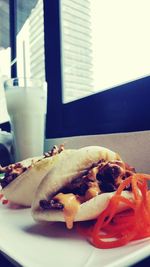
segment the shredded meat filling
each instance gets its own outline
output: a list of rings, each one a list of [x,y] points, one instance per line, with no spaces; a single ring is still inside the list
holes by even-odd
[[[124,163],[120,161],[109,161],[111,162],[100,161],[99,163],[95,164],[92,165],[85,173],[85,174],[76,178],[70,183],[66,186],[62,188],[56,194],[54,197],[48,200],[41,200],[40,203],[40,207],[43,209],[63,209],[63,205],[57,200],[54,198],[57,198],[57,194],[61,192],[61,193],[66,194],[72,193],[77,196],[76,197],[82,203],[99,194],[103,193],[116,191],[118,187],[122,182],[122,181],[135,172],[135,169]],[[130,190],[130,188],[126,188],[126,190]]]
[[[40,207],[44,209],[44,210],[55,209],[62,210],[64,207],[65,206],[56,199],[52,199],[50,200],[46,201],[48,200],[41,200],[40,203]]]
[[[0,179],[0,183],[3,189],[5,187],[17,177],[21,174],[27,170],[27,167],[22,167],[24,166],[20,163],[15,163],[17,164],[10,164],[9,166],[3,167],[0,166],[0,172],[5,174],[3,179],[1,181]]]

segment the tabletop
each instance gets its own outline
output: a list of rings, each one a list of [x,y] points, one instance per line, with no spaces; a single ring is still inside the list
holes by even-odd
[[[15,266],[22,267],[19,265],[14,263],[14,264],[9,261],[1,252],[0,255],[0,266],[3,267],[17,267]],[[134,265],[131,266],[136,267],[150,266],[150,257],[149,257],[147,258],[146,259],[141,261],[138,263]],[[43,267],[45,266],[40,266]]]

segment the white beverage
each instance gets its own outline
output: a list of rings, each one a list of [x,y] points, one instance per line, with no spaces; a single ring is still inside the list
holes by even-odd
[[[32,87],[9,86],[6,91],[7,108],[11,119],[12,130],[14,135],[15,161],[19,161],[29,157],[39,156],[43,154],[44,141],[45,135],[45,120],[46,108],[47,94],[46,89],[39,87]]]

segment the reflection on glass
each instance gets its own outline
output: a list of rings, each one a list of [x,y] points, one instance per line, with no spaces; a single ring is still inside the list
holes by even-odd
[[[91,0],[61,0],[61,23],[62,45],[62,55],[63,91],[63,102],[69,102],[93,93],[108,89],[113,87],[150,74],[150,55],[149,51],[150,43],[149,33],[150,18],[149,13],[150,5],[150,1],[146,0]]]
[[[63,102],[68,102],[81,97],[85,95],[93,92],[93,68],[92,55],[93,57],[92,49],[91,22],[91,18],[90,1],[85,0],[81,1],[63,0],[59,3],[61,3],[61,26],[62,48],[62,59],[63,93]]]

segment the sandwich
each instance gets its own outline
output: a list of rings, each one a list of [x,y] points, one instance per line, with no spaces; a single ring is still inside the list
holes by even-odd
[[[81,221],[86,221],[95,219],[106,207],[110,199],[121,183],[128,177],[135,172],[134,168],[125,163],[118,154],[106,148],[98,146],[88,146],[70,152],[69,155],[61,153],[59,158],[56,163],[47,174],[38,187],[32,205],[32,216],[37,221],[46,221],[57,222],[55,221],[65,222],[68,229],[72,228],[74,222]],[[123,196],[129,199],[133,197],[128,186],[123,192]],[[118,212],[126,208],[125,204],[123,204],[118,207]]]
[[[0,193],[2,199],[2,196],[6,199],[11,203],[13,203],[24,206],[31,206],[32,201],[37,188],[40,183],[49,170],[54,166],[60,153],[67,153],[67,149],[65,152],[62,144],[60,147],[54,146],[51,150],[47,152],[42,156],[33,158],[29,158],[20,162],[15,163],[5,167],[0,166],[0,173],[3,173],[4,175],[3,179],[0,179],[0,184],[1,188]]]

